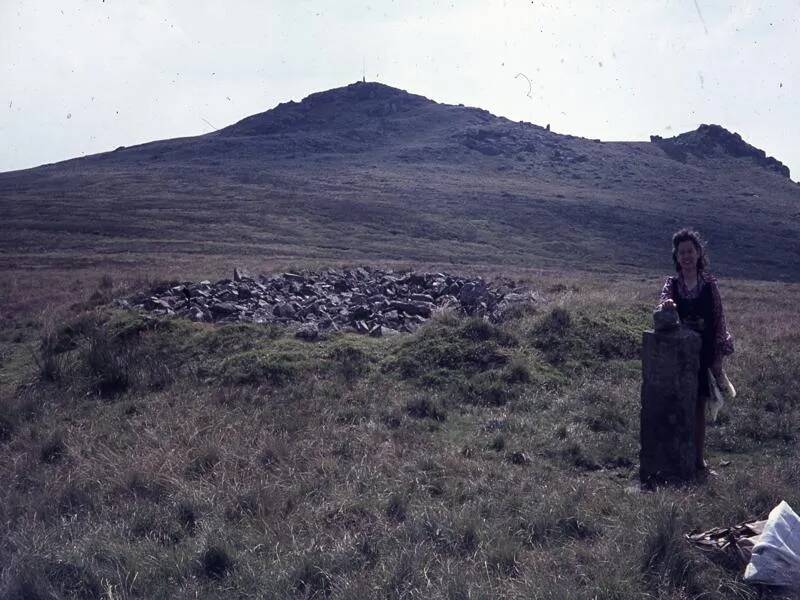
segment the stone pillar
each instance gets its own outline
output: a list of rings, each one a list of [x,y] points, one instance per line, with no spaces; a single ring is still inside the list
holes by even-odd
[[[643,332],[642,371],[640,448],[640,481],[646,485],[662,482],[674,482],[690,480],[696,475],[695,420],[701,340],[697,333],[683,326],[669,329]]]

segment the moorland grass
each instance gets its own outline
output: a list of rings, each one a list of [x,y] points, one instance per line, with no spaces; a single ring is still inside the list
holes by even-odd
[[[789,595],[745,586],[738,571],[686,545],[683,533],[765,515],[781,498],[800,507],[796,436],[800,415],[794,382],[800,377],[793,289],[746,283],[724,292],[738,349],[727,369],[740,394],[708,432],[708,454],[719,475],[704,482],[637,493],[639,379],[638,342],[658,286],[622,280],[587,281],[577,278],[558,286],[539,281],[543,299],[499,324],[443,314],[412,335],[380,339],[339,333],[317,342],[298,341],[286,330],[248,325],[217,326],[136,315],[101,306],[80,309],[46,327],[18,321],[0,337],[6,357],[0,367],[0,510],[0,597],[17,598],[587,598],[780,598]],[[39,365],[46,358],[60,360],[59,377],[49,377]]]

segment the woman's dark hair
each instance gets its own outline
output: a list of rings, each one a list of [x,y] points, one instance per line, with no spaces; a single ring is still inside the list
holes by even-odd
[[[676,271],[680,272],[681,268],[677,258],[678,245],[682,242],[687,241],[691,241],[698,253],[697,267],[697,271],[701,272],[708,267],[709,262],[702,238],[698,232],[692,229],[684,228],[674,233],[672,239],[673,250],[672,255],[673,261]]]

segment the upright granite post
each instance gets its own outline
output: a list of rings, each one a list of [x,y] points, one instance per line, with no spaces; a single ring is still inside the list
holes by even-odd
[[[680,325],[675,309],[661,309],[654,313],[655,331],[645,331],[643,335],[642,368],[643,378],[641,394],[640,465],[640,481],[646,485],[662,482],[673,482],[690,480],[696,475],[695,420],[701,338],[697,333]]]

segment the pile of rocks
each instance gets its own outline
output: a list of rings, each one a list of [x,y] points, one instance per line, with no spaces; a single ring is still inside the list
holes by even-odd
[[[471,279],[440,273],[396,272],[360,267],[353,269],[329,269],[319,272],[288,272],[267,277],[252,277],[239,269],[235,269],[233,279],[162,286],[119,302],[121,306],[162,315],[174,315],[204,322],[244,322],[294,324],[299,326],[297,333],[299,337],[314,339],[321,331],[348,328],[358,332],[378,336],[412,331],[439,310],[453,310],[472,315],[480,315],[497,320],[511,304],[529,301],[533,295],[516,289],[513,282],[490,286],[480,278]]]

